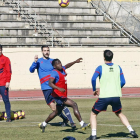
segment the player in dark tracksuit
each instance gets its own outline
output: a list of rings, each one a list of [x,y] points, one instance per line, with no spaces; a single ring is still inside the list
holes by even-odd
[[[2,47],[0,44],[0,93],[4,102],[7,115],[7,119],[6,122],[11,122],[11,115],[10,110],[11,112],[11,107],[9,99],[9,88],[11,77],[12,72],[11,71],[11,64],[9,58],[3,55],[2,52]]]

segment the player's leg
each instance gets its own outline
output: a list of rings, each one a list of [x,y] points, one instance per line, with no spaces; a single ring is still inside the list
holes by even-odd
[[[6,122],[11,122],[11,107],[9,99],[9,89],[4,86],[0,86],[0,92],[5,105],[6,115],[7,113],[7,118]]]
[[[63,106],[57,106],[55,111],[52,112],[45,121],[47,123],[51,121],[53,119],[58,115],[61,114],[62,110],[63,110]]]
[[[67,109],[69,108],[65,106],[63,110],[65,114],[69,120],[72,128],[76,128],[76,126],[73,120],[69,109]],[[65,123],[64,124],[65,126]]]
[[[84,123],[84,121],[83,121],[79,111],[78,108],[77,103],[76,103],[72,100],[68,98],[63,102],[64,104],[65,105],[69,107],[72,107],[73,109],[74,114],[78,121],[79,121],[82,128],[82,129],[86,129],[90,124]]]
[[[62,112],[63,108],[63,106],[57,106],[55,111],[52,112],[47,118],[44,122],[39,124],[39,127],[43,133],[45,131],[45,127],[46,127],[48,122],[49,122]]]
[[[121,112],[120,113],[118,112],[114,113],[119,117],[122,123],[126,126],[130,133],[134,138],[138,138],[138,136],[131,126],[128,120],[125,115]]]
[[[122,109],[121,100],[120,102],[120,97],[115,97],[111,100],[113,101],[111,105],[112,105],[112,109],[114,113],[115,111],[115,114],[119,117],[121,121],[128,129],[131,134],[134,138],[138,138],[138,136],[132,128],[128,120],[124,114],[123,114],[121,110]]]
[[[92,109],[90,117],[91,131],[91,135],[88,139],[87,137],[87,140],[96,140],[96,136],[97,124],[97,115],[98,115],[100,111],[106,111],[108,104],[108,100],[103,98],[99,98],[99,100],[98,98],[94,105]]]
[[[43,90],[43,93],[47,104],[51,109],[52,111],[56,111],[56,106],[54,97],[51,96],[53,95],[51,95],[53,90],[51,89],[47,89],[49,90]],[[64,123],[68,123],[68,119],[62,112],[59,114],[59,118],[60,116],[62,118]]]

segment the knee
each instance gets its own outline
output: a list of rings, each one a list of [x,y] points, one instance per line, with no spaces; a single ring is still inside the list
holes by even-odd
[[[99,114],[97,114],[92,111],[91,112],[91,116],[95,117]]]
[[[53,103],[52,102],[49,106],[53,112],[56,111],[56,105]]]
[[[74,102],[73,105],[74,108],[77,108],[78,106],[76,102]]]
[[[117,112],[115,112],[116,116],[118,116],[118,118],[121,114],[121,111]]]
[[[51,109],[54,113],[56,110],[56,108],[51,108]]]
[[[9,99],[5,99],[7,100],[3,100],[5,104],[9,104],[9,102],[10,104]]]

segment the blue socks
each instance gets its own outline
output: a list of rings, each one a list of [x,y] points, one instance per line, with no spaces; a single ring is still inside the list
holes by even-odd
[[[70,110],[65,106],[63,110],[65,114],[70,122],[70,123],[74,123],[74,122],[71,115]]]
[[[62,112],[59,116],[63,119],[63,121],[67,120],[67,118]]]

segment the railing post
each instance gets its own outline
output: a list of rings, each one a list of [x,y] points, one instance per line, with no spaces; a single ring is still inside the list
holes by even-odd
[[[128,15],[124,23],[124,27],[125,27],[127,20],[130,14],[129,12]]]
[[[112,0],[111,0],[108,7],[105,12],[108,13],[108,11],[112,2]]]
[[[36,32],[36,11],[35,13],[35,34]]]
[[[20,13],[19,10],[20,12],[19,3],[20,5],[19,0],[18,1],[18,18],[20,18]]]
[[[122,5],[120,5],[115,18],[114,21],[116,21],[116,19],[120,10],[121,6]]]

